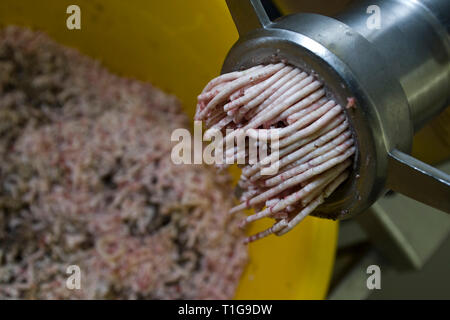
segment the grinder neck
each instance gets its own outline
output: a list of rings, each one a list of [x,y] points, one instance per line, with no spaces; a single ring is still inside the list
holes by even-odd
[[[426,122],[449,105],[450,85],[450,64],[448,63],[450,55],[450,0],[422,0],[418,1],[406,0],[363,0],[358,2],[334,18],[344,23],[360,34],[371,43],[384,58],[401,85],[407,97],[414,129],[415,132],[422,127]],[[378,19],[378,24],[367,25],[369,18]]]

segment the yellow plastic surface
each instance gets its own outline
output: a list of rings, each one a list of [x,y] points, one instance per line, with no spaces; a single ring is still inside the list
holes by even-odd
[[[150,82],[167,92],[175,94],[182,102],[185,110],[191,117],[194,113],[196,97],[208,80],[218,75],[224,58],[231,45],[237,40],[237,34],[224,0],[134,0],[130,1],[116,0],[0,0],[0,25],[14,24],[28,26],[44,31],[60,43],[78,48],[82,52],[99,60],[113,72]],[[236,295],[237,299],[321,299],[325,297],[329,282],[334,260],[337,232],[337,223],[315,218],[308,218],[292,232],[280,238],[273,236],[250,245],[250,262],[243,276]],[[81,30],[68,30],[66,26],[66,7],[75,3],[81,7]],[[253,233],[267,226],[267,221],[254,225],[249,231]],[[236,169],[232,174],[238,176]]]

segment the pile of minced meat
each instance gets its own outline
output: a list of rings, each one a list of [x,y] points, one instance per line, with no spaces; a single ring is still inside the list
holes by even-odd
[[[147,84],[113,75],[92,60],[55,43],[44,34],[16,27],[0,29],[0,298],[49,299],[71,298],[120,299],[219,299],[232,297],[247,260],[247,251],[243,244],[244,234],[237,226],[241,217],[226,215],[233,205],[228,175],[198,165],[174,165],[170,159],[171,147],[170,137],[173,130],[189,126],[176,99]],[[71,290],[66,287],[67,267],[78,265],[81,272],[81,290]]]

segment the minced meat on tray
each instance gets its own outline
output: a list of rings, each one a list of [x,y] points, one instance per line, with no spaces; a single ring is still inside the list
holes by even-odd
[[[170,136],[174,129],[189,126],[176,99],[147,84],[113,75],[89,58],[80,55],[77,51],[60,46],[41,33],[15,27],[8,27],[0,31],[0,298],[24,298],[55,299],[64,298],[165,299],[182,298],[209,299],[232,298],[247,258],[247,250],[242,244],[245,235],[237,228],[239,218],[227,214],[232,205],[232,192],[228,175],[197,165],[174,165],[170,158],[171,147]],[[69,265],[79,265],[81,272],[81,290],[69,290],[66,286]]]

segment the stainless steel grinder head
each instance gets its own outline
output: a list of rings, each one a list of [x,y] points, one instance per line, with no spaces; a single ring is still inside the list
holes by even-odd
[[[448,105],[450,92],[450,40],[449,33],[450,2],[446,0],[425,1],[401,0],[361,1],[357,6],[343,14],[340,20],[316,14],[300,13],[283,17],[273,22],[269,20],[260,0],[226,0],[241,37],[228,53],[222,68],[222,73],[248,68],[260,64],[284,61],[313,74],[324,83],[330,96],[341,105],[346,106],[349,99],[354,99],[357,106],[346,110],[358,146],[351,176],[313,215],[333,219],[349,218],[364,211],[390,188],[442,210],[450,213],[450,176],[407,155],[411,149],[413,132]],[[379,6],[381,13],[386,15],[386,25],[379,30],[370,30],[365,23],[367,19],[366,8],[374,4]]]

